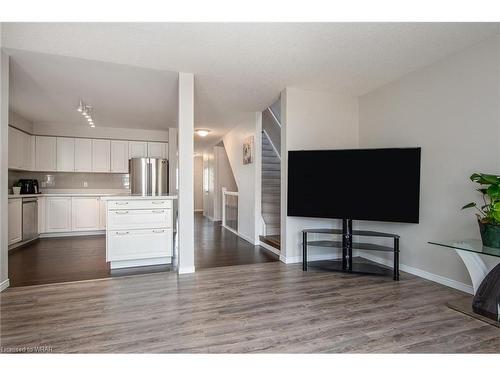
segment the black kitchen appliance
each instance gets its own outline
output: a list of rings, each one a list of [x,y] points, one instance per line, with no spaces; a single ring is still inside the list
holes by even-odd
[[[38,194],[39,192],[39,187],[38,180],[34,179],[20,179],[19,182],[21,186],[21,189],[20,194]]]

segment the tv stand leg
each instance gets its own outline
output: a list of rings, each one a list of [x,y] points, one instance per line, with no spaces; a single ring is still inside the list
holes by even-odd
[[[342,230],[343,234],[342,239],[342,268],[344,271],[351,272],[352,270],[352,219],[342,219]]]
[[[307,232],[303,232],[303,263],[302,265],[303,271],[307,271]]]
[[[396,238],[394,240],[394,266],[393,270],[394,274],[394,280],[397,281],[398,281],[400,276],[399,271],[399,240],[400,239]]]

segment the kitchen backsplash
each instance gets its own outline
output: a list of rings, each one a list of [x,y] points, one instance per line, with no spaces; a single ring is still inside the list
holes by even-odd
[[[9,188],[20,179],[37,179],[39,183],[40,189],[123,189],[129,189],[129,174],[103,173],[78,173],[50,172],[52,173],[40,172],[9,171],[8,182]]]

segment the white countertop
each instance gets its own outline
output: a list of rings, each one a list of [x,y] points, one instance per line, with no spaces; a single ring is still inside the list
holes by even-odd
[[[113,196],[103,196],[103,200],[173,200],[177,199],[177,195],[161,196],[145,196],[131,195],[127,196],[121,195],[115,195]]]
[[[16,199],[36,197],[59,197],[57,196],[66,197],[90,197],[121,196],[127,197],[131,195],[128,191],[124,191],[119,189],[103,189],[100,191],[97,189],[89,189],[89,191],[82,190],[76,189],[60,189],[61,191],[57,193],[57,189],[52,189],[45,192],[40,193],[42,194],[18,194],[20,195],[9,194],[8,197],[10,199]]]

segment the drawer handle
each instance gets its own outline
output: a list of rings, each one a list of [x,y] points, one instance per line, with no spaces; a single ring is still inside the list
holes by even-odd
[[[153,201],[152,204],[155,205],[160,205],[166,203],[162,201],[157,202],[159,201]]]
[[[128,202],[115,202],[115,205],[127,205],[130,203]]]
[[[166,211],[162,210],[153,210],[150,212],[155,213],[163,213]]]
[[[114,213],[122,215],[124,214],[128,214],[129,213],[128,209],[127,211],[117,211]]]
[[[164,230],[153,230],[153,233],[163,233],[166,231]]]
[[[118,235],[126,235],[130,233],[127,231],[123,232],[115,232],[117,236]]]

